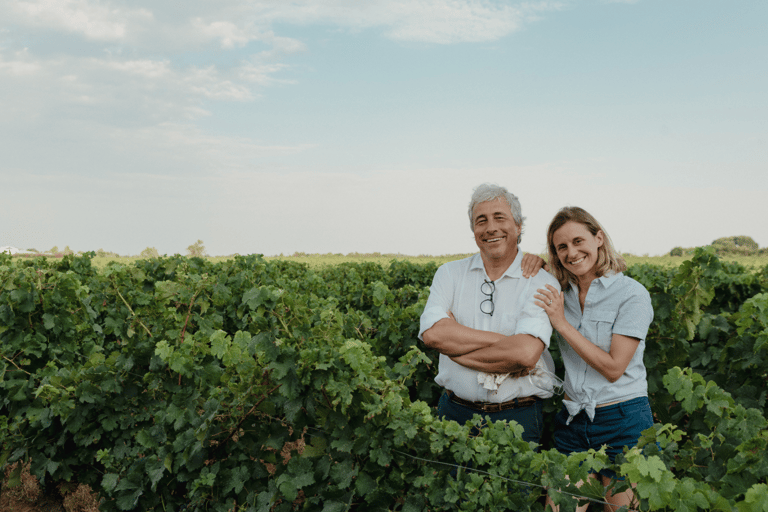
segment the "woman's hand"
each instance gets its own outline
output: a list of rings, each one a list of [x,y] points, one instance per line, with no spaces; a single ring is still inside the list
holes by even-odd
[[[536,299],[535,303],[540,307],[546,311],[552,325],[556,330],[561,331],[558,327],[567,323],[564,313],[564,293],[559,291],[548,283],[545,289],[537,289],[538,294],[533,297]]]
[[[525,253],[521,262],[521,269],[524,278],[528,278],[536,275],[541,267],[546,271],[550,270],[547,264],[540,256],[529,253]]]

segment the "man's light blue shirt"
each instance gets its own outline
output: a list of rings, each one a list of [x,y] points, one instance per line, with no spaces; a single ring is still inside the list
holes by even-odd
[[[549,372],[554,373],[554,364],[548,350],[552,328],[545,311],[534,303],[537,289],[549,284],[560,289],[556,279],[542,269],[529,279],[523,278],[521,269],[522,251],[518,251],[517,257],[501,278],[496,280],[493,298],[495,308],[492,316],[480,311],[480,303],[489,298],[480,291],[484,280],[489,280],[479,253],[465,259],[449,262],[439,267],[433,280],[428,300],[421,318],[419,337],[441,319],[448,318],[448,310],[452,313],[459,324],[475,329],[502,334],[506,336],[524,333],[539,338],[545,347],[539,363]],[[535,396],[547,398],[552,396],[553,381],[545,371],[535,377],[507,378],[494,390],[487,389],[478,380],[480,372],[460,365],[442,353],[439,358],[439,370],[435,382],[467,401],[504,402],[518,397]]]

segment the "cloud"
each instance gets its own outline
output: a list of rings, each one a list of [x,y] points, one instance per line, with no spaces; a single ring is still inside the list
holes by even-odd
[[[446,44],[460,42],[483,42],[497,40],[520,28],[528,16],[526,7],[518,7],[507,4],[492,4],[485,2],[475,2],[455,1],[449,2],[428,1],[424,2],[404,2],[394,7],[397,17],[390,22],[387,35],[395,40],[418,41]]]
[[[176,5],[141,0],[134,2],[114,0],[11,0],[0,7],[0,16],[6,25],[79,35],[87,40],[126,45],[130,48],[156,52],[202,49],[214,40],[224,50],[243,48],[253,42],[261,42],[282,50],[295,51],[303,48],[303,44],[293,39],[277,36],[272,32],[277,24],[309,25],[330,23],[353,30],[382,29],[385,36],[397,40],[447,44],[461,42],[481,42],[497,40],[535,20],[544,12],[562,9],[566,2],[546,1],[513,3],[499,0],[370,0],[362,3],[345,0],[289,0],[278,2],[271,0],[223,0],[214,3],[190,0],[181,9]]]
[[[374,0],[363,2],[351,2],[347,0],[330,0],[320,3],[310,0],[293,0],[278,4],[271,2],[254,2],[254,9],[258,16],[271,20],[301,24],[309,24],[327,22],[357,30],[382,27],[386,36],[395,40],[444,44],[464,42],[483,42],[497,40],[518,29],[526,23],[537,19],[539,12],[562,9],[563,3],[549,1],[512,3],[508,2],[483,0]]]
[[[40,71],[41,67],[38,63],[31,60],[26,49],[24,49],[7,58],[0,53],[0,71],[7,76],[9,75],[15,77],[30,76]]]
[[[283,68],[278,64],[258,64],[244,62],[228,69],[221,69],[215,66],[180,66],[167,58],[123,58],[110,56],[86,57],[71,55],[52,57],[38,57],[25,50],[11,53],[0,50],[0,70],[5,76],[2,86],[6,100],[0,100],[5,110],[0,125],[24,127],[33,124],[47,124],[69,120],[90,120],[96,123],[118,127],[149,126],[167,122],[188,122],[208,115],[207,103],[211,101],[240,102],[252,101],[259,93],[256,88],[267,86],[276,80],[273,76]]]
[[[94,2],[86,0],[9,0],[3,10],[6,22],[15,22],[27,26],[45,28],[80,34],[89,40],[108,41],[118,41],[125,38],[130,25],[142,24],[152,19],[152,13],[146,9],[125,7],[106,2]]]
[[[228,49],[244,46],[252,40],[256,38],[255,34],[245,28],[238,27],[235,23],[228,21],[223,21],[205,22],[202,18],[198,17],[191,21],[193,28],[202,34],[213,39],[219,39],[221,42],[221,48]]]
[[[224,0],[214,3],[200,0],[191,0],[180,6],[142,0],[131,2],[116,0],[12,0],[0,5],[0,17],[6,30],[0,44],[0,70],[5,72],[4,92],[6,99],[2,126],[43,126],[66,119],[87,120],[102,126],[126,127],[191,122],[207,117],[219,102],[250,102],[260,97],[265,87],[296,83],[282,76],[290,67],[285,56],[306,50],[305,42],[275,33],[275,27],[285,24],[303,25],[331,23],[353,30],[376,28],[392,39],[446,44],[458,42],[494,40],[504,36],[536,17],[539,12],[560,8],[560,3],[548,2],[511,3],[487,0],[373,0],[368,2],[296,0],[277,2],[270,0]]]
[[[305,48],[300,41],[274,34],[266,21],[256,19],[248,2],[224,0],[213,5],[209,2],[185,1],[183,9],[156,2],[91,1],[87,0],[14,0],[0,4],[0,71],[3,75],[0,100],[3,110],[0,129],[15,138],[33,140],[60,127],[70,133],[67,123],[91,124],[83,130],[92,132],[108,127],[119,129],[196,122],[209,116],[218,102],[250,102],[260,97],[263,87],[294,83],[278,76],[290,66],[279,59]],[[234,57],[227,57],[225,53],[238,52]]]

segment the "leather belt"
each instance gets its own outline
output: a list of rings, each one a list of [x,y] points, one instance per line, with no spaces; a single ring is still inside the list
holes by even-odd
[[[498,403],[486,402],[473,402],[465,400],[457,396],[450,390],[445,391],[451,401],[463,406],[480,411],[489,413],[530,406],[543,399],[537,396],[521,397],[505,402]]]

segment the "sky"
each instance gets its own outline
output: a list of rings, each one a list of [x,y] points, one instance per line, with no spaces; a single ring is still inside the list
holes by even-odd
[[[487,182],[504,186],[519,197],[525,219],[522,250],[544,252],[547,225],[561,206],[581,206],[597,217],[621,253],[661,255],[676,247],[704,246],[723,236],[746,235],[768,247],[768,34],[768,3],[763,0],[505,0],[2,0],[0,14],[0,245],[28,249],[104,250],[132,256],[151,246],[163,254],[185,254],[188,246],[201,239],[210,255],[377,252],[416,255],[462,254],[477,251],[466,210],[474,186]]]

